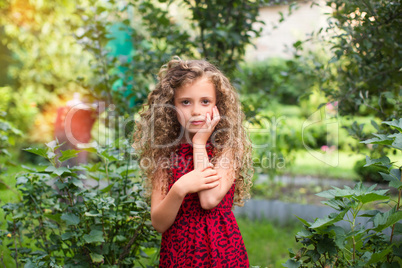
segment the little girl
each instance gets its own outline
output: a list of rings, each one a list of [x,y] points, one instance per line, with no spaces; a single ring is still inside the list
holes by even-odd
[[[243,205],[243,199],[248,197],[253,171],[251,156],[251,146],[242,123],[244,117],[237,94],[227,78],[213,65],[203,60],[184,61],[177,58],[162,67],[159,73],[159,82],[154,90],[149,94],[147,102],[140,113],[140,120],[136,122],[136,131],[134,135],[134,145],[139,155],[140,165],[145,174],[147,194],[151,197],[151,218],[153,227],[162,234],[160,257],[160,267],[249,267],[248,257],[241,234],[232,211],[233,204]]]

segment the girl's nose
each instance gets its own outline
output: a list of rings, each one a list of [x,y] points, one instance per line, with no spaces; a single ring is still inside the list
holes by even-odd
[[[196,105],[193,106],[192,112],[192,116],[199,116],[201,114],[200,109],[201,111],[201,107],[200,106],[196,104]]]

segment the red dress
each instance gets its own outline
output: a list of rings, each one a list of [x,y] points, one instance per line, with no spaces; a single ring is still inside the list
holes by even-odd
[[[188,194],[184,199],[172,226],[162,234],[161,250],[160,255],[160,267],[249,267],[248,257],[241,234],[234,216],[231,210],[233,202],[235,187],[234,183],[228,192],[217,206],[210,210],[206,210],[202,209],[197,193]],[[183,175],[193,170],[193,147],[189,144],[181,144],[173,157],[172,172],[172,178],[169,184],[169,190],[175,181],[176,181]],[[209,142],[206,147],[209,159],[212,157],[212,146]]]

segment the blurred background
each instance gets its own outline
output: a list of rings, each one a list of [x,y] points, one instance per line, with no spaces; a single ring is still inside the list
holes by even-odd
[[[55,0],[0,0],[0,170],[1,204],[19,201],[15,180],[25,167],[36,168],[49,162],[45,158],[22,149],[30,147],[47,150],[46,144],[56,139],[64,145],[55,151],[80,149],[78,144],[89,146],[110,146],[118,139],[130,141],[137,112],[156,83],[159,68],[176,55],[184,59],[207,59],[219,67],[231,80],[239,94],[246,117],[245,125],[252,141],[255,173],[250,202],[261,200],[283,204],[295,204],[310,205],[313,212],[323,199],[315,194],[334,186],[341,187],[361,181],[370,185],[377,183],[388,189],[379,171],[384,171],[384,167],[366,166],[366,155],[372,160],[387,156],[393,166],[401,166],[401,145],[366,144],[361,142],[373,137],[372,133],[395,133],[383,122],[401,119],[401,60],[401,3],[392,1],[281,1],[257,0],[253,1],[143,0],[79,0],[75,1]],[[255,215],[239,208],[236,214],[252,264],[264,267],[280,267],[288,258],[287,248],[295,246],[294,236],[301,224],[296,224],[294,214],[278,215],[265,203],[255,202]],[[100,162],[100,158],[83,150],[61,164],[68,167]],[[5,267],[15,267],[15,258],[3,242],[1,259]],[[4,213],[0,210],[1,230],[7,235]],[[382,209],[380,203],[371,208]],[[395,198],[399,192],[390,191]]]

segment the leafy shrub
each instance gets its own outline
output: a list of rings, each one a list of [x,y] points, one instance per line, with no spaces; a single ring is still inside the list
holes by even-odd
[[[381,172],[385,172],[386,170],[387,169],[381,167],[375,166],[366,166],[366,159],[362,159],[362,160],[357,161],[354,166],[354,171],[359,175],[362,180],[363,181],[381,183],[383,182],[382,176],[378,173]]]
[[[333,213],[322,219],[317,219],[311,223],[304,220],[300,219],[305,225],[305,229],[296,234],[296,240],[303,245],[296,254],[290,249],[290,259],[286,262],[285,267],[379,267],[383,262],[389,265],[380,267],[399,267],[398,264],[402,261],[400,252],[402,251],[401,243],[392,242],[392,235],[390,240],[386,238],[383,232],[386,228],[396,224],[396,233],[402,234],[402,223],[396,223],[402,219],[402,211],[398,211],[397,206],[386,212],[372,211],[361,214],[362,205],[376,201],[390,201],[389,196],[385,195],[388,190],[374,190],[375,186],[367,188],[360,182],[352,189],[346,186],[344,189],[335,188],[318,194],[319,196],[328,198],[328,201],[322,202],[338,211]],[[356,225],[356,219],[359,217],[368,217],[370,222],[374,223],[372,227]],[[334,224],[345,219],[350,225],[350,230]]]
[[[296,74],[290,76],[289,72],[291,68],[295,68],[299,64],[297,60],[289,61],[281,59],[272,59],[272,60],[243,65],[240,71],[238,71],[235,75],[239,81],[240,85],[238,86],[241,94],[258,94],[266,98],[267,96],[272,99],[276,99],[283,104],[298,104],[299,98],[302,95],[310,91],[313,83],[313,81],[305,78],[305,76]],[[308,67],[304,66],[302,67],[306,68]]]
[[[151,225],[149,207],[141,195],[142,190],[140,181],[136,175],[137,168],[133,164],[130,157],[129,144],[119,144],[120,152],[114,144],[104,148],[93,148],[85,149],[97,154],[103,162],[81,166],[70,167],[60,167],[60,163],[76,156],[79,151],[73,150],[63,151],[59,159],[54,152],[61,146],[54,141],[46,144],[47,149],[30,148],[26,150],[32,153],[43,156],[49,161],[49,165],[38,168],[23,167],[29,171],[16,177],[17,187],[21,194],[23,200],[18,203],[8,203],[2,207],[7,219],[7,230],[2,230],[1,234],[3,241],[10,241],[7,245],[16,263],[24,263],[28,267],[132,267],[133,263],[140,263],[140,257],[147,257],[145,251],[157,253],[158,236]]]
[[[9,189],[10,187],[4,182],[2,177],[6,174],[7,170],[7,166],[15,164],[10,161],[11,154],[8,149],[15,145],[15,138],[22,135],[21,131],[13,126],[9,121],[5,118],[7,114],[6,112],[0,110],[0,189]]]
[[[382,167],[385,172],[380,172],[381,177],[389,182],[389,186],[399,191],[399,197],[395,204],[390,210],[383,212],[377,210],[360,212],[364,205],[372,202],[379,201],[388,203],[393,202],[387,194],[387,190],[375,190],[375,185],[369,188],[365,187],[360,181],[353,189],[346,186],[342,189],[336,188],[317,194],[329,200],[322,202],[337,211],[321,219],[317,219],[311,223],[302,219],[305,229],[296,234],[296,240],[303,245],[296,254],[290,249],[290,258],[283,266],[288,267],[399,267],[402,263],[402,243],[393,241],[394,236],[402,233],[402,213],[401,206],[402,178],[401,173],[402,167],[393,170],[389,157],[374,159],[366,156],[366,166],[375,165]],[[393,128],[400,133],[379,135],[374,133],[376,137],[362,142],[368,144],[381,144],[402,151],[402,119],[383,122]],[[371,225],[361,226],[357,225],[355,220],[359,217],[366,217]],[[334,224],[344,220],[350,224],[350,230]],[[385,235],[384,230],[392,226],[390,238]]]

